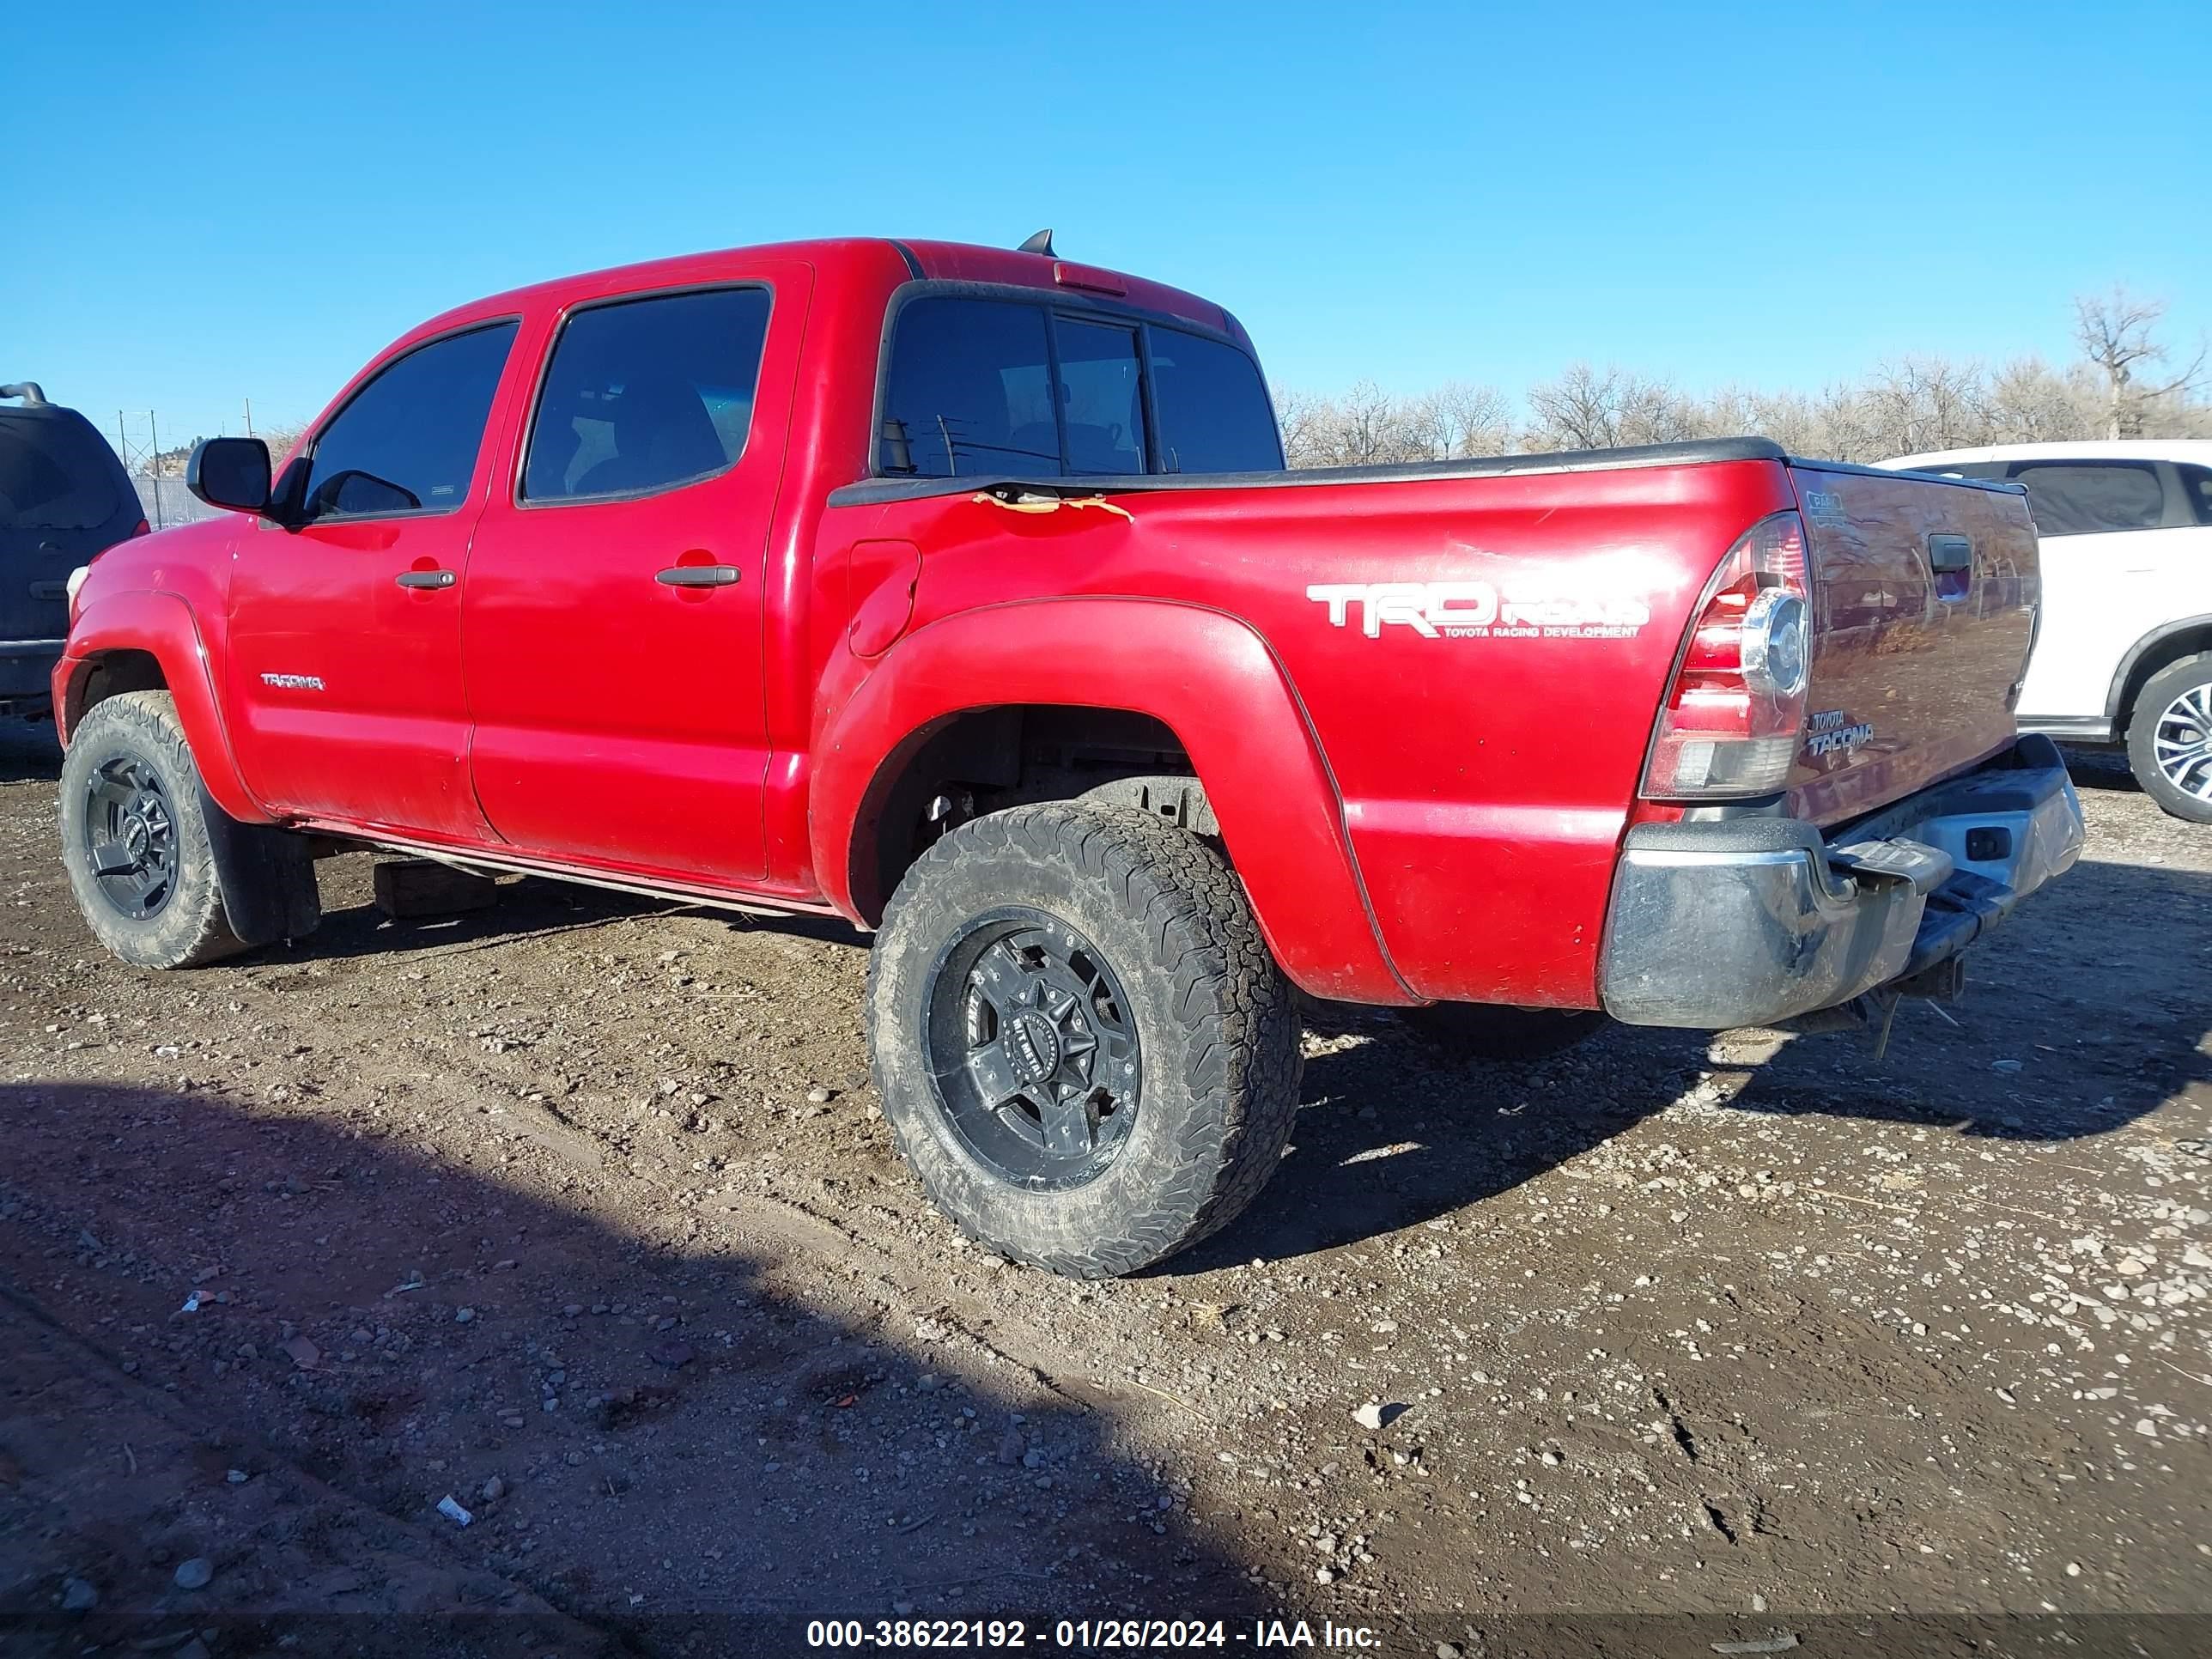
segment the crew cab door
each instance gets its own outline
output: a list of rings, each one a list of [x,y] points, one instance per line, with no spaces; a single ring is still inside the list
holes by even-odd
[[[486,834],[467,779],[467,714],[461,684],[460,608],[471,534],[482,509],[489,472],[483,441],[517,331],[512,319],[468,326],[410,348],[380,367],[328,418],[278,481],[289,528],[260,520],[236,537],[230,592],[228,689],[238,765],[255,798],[276,812],[467,841]]]
[[[771,260],[711,288],[599,295],[571,305],[555,327],[517,467],[480,522],[463,610],[475,788],[491,824],[517,848],[568,861],[742,885],[763,872],[763,793],[769,757],[762,661],[764,562],[786,450],[786,428],[808,290],[806,266]]]

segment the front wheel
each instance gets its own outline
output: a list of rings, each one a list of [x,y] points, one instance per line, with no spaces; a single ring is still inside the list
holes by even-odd
[[[1136,811],[1050,804],[1000,811],[959,826],[917,860],[892,895],[871,962],[868,1024],[878,1087],[899,1146],[935,1203],[977,1240],[1011,1258],[1079,1278],[1127,1274],[1167,1258],[1226,1224],[1246,1206],[1271,1175],[1288,1141],[1301,1073],[1300,1030],[1291,989],[1270,957],[1239,882],[1203,842]]]
[[[134,690],[106,699],[85,714],[72,736],[61,774],[60,820],[64,860],[76,898],[89,927],[112,954],[134,965],[158,969],[198,966],[245,949],[229,926],[203,811],[198,774],[168,692]]]
[[[2129,729],[2127,749],[2131,771],[2146,793],[2168,814],[2194,822],[2212,823],[2212,652],[2182,659],[2154,675],[2137,695]]]

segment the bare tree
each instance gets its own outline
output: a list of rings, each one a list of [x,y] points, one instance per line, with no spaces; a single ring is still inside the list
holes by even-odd
[[[2101,397],[2086,369],[2062,374],[2037,358],[2016,359],[1999,369],[1990,381],[1984,399],[1985,425],[1982,442],[2020,442],[2061,440],[2095,429],[2101,416]]]
[[[1665,380],[1647,380],[1610,366],[1601,374],[1586,363],[1575,363],[1557,380],[1540,384],[1529,391],[1528,402],[1537,421],[1530,438],[1540,446],[1566,448],[1590,448],[1674,441],[1696,434],[1697,410]]]
[[[1334,422],[1334,410],[1326,398],[1293,389],[1278,388],[1275,392],[1276,414],[1287,465],[1296,469],[1328,465],[1328,436]]]
[[[1912,357],[1880,367],[1861,394],[1863,422],[1881,453],[1889,455],[1952,448],[1978,442],[1985,428],[1980,369],[1939,357]]]
[[[1610,447],[1620,443],[1621,393],[1618,370],[1608,369],[1601,377],[1586,362],[1576,362],[1555,380],[1532,386],[1527,397],[1536,422],[1530,436],[1535,443],[1565,448],[1587,449]]]
[[[1371,380],[1363,380],[1352,386],[1340,404],[1337,445],[1339,464],[1351,465],[1388,464],[1425,458],[1421,441],[1405,408]]]
[[[2182,371],[2145,381],[2141,366],[2166,360],[2153,330],[2163,310],[2117,291],[2108,299],[2077,301],[2078,334],[2090,362],[2060,369],[2030,356],[1996,368],[1938,356],[1915,356],[1881,365],[1862,380],[1809,392],[1728,386],[1702,398],[1684,395],[1665,380],[1580,362],[1526,392],[1529,424],[1516,432],[1512,402],[1494,387],[1451,381],[1410,398],[1399,398],[1364,380],[1339,399],[1286,392],[1278,398],[1287,453],[1291,465],[1362,464],[1545,449],[1592,448],[1743,434],[1768,436],[1794,453],[1864,462],[1948,447],[2100,436],[2212,437],[2203,351]]]
[[[1511,449],[1516,434],[1510,405],[1504,394],[1494,386],[1454,380],[1413,399],[1406,415],[1410,433],[1420,441],[1429,457],[1439,459],[1498,455]]]
[[[2140,437],[2145,433],[2147,406],[2170,397],[2186,398],[2202,385],[2206,351],[2202,345],[2185,369],[2164,383],[2146,383],[2136,378],[2140,366],[2167,362],[2167,348],[2154,337],[2152,329],[2165,317],[2165,301],[2133,297],[2117,283],[2108,295],[2077,295],[2075,337],[2089,362],[2104,376],[2108,392],[2106,436],[2114,439]]]

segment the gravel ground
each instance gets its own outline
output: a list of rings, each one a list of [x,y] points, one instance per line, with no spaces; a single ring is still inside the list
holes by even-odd
[[[2074,1651],[2212,1650],[2212,832],[2166,819],[2109,766],[2083,769],[2088,858],[1978,953],[1966,1002],[1903,1012],[1884,1058],[1857,1038],[1613,1031],[1541,1064],[1444,1066],[1386,1017],[1317,1019],[1296,1145],[1258,1206],[1216,1240],[1137,1280],[1082,1285],[1010,1267],[959,1241],[903,1173],[872,1097],[859,1029],[865,942],[835,927],[770,924],[519,880],[485,914],[393,924],[372,908],[365,855],[322,866],[326,923],[312,941],[186,975],[141,975],[98,953],[76,914],[55,856],[52,741],[16,731],[0,748],[0,1652],[348,1650],[687,1651],[779,1652],[804,1618],[1222,1618],[1232,1648],[1274,1618],[1368,1627],[1383,1651],[1495,1653],[1534,1639],[1522,1614],[1579,1614],[1574,1652],[1796,1637],[1807,1651],[1900,1650],[1913,1633],[1945,1652],[2063,1637]],[[1696,1615],[1642,1627],[1601,1623],[1622,1613]]]

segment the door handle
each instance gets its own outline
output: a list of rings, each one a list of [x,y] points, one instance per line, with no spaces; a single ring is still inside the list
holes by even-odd
[[[738,567],[724,564],[670,567],[659,571],[654,578],[657,582],[669,586],[692,588],[714,588],[732,586],[740,580],[741,573]]]
[[[395,578],[396,584],[403,588],[419,589],[444,589],[457,585],[457,574],[447,569],[410,570],[400,573]]]

